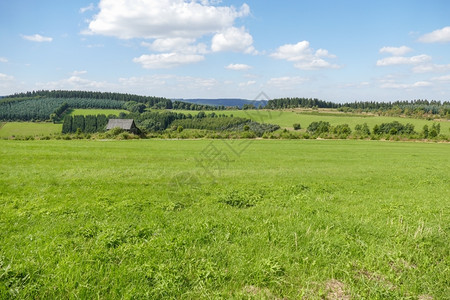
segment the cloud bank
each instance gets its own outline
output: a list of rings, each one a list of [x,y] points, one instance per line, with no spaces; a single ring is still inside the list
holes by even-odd
[[[319,49],[316,51],[310,47],[310,43],[307,41],[302,41],[296,44],[287,44],[279,47],[276,52],[272,53],[270,56],[276,59],[286,60],[295,63],[294,66],[299,69],[304,70],[331,69],[336,69],[341,67],[339,65],[328,62],[325,58],[336,58],[336,56],[329,53],[328,50],[323,49]]]

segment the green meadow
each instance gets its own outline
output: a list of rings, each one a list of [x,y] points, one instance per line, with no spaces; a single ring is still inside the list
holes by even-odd
[[[2,140],[0,147],[0,298],[39,299],[146,299],[325,299],[446,299],[450,293],[449,242],[449,224],[450,148],[449,144],[364,141],[311,140],[212,140],[52,141],[22,141]]]
[[[3,124],[3,126],[0,125],[0,138],[10,138],[13,136],[39,136],[60,133],[62,128],[62,124],[57,124],[42,122],[8,122]]]
[[[333,126],[341,124],[349,124],[352,130],[358,124],[367,123],[371,129],[378,124],[398,121],[403,124],[410,123],[414,125],[417,132],[421,132],[424,125],[431,127],[433,123],[439,122],[441,126],[441,133],[445,135],[450,135],[450,121],[446,120],[436,121],[421,119],[398,117],[390,117],[343,113],[338,113],[306,111],[301,112],[290,110],[281,111],[271,110],[229,110],[225,111],[215,111],[216,114],[224,114],[239,117],[249,118],[257,122],[275,124],[293,131],[293,123],[299,123],[304,130],[313,122],[323,121],[328,122]],[[4,138],[34,136],[44,136],[61,132],[62,124],[25,122],[8,122],[1,126],[0,124],[0,138]],[[126,110],[106,109],[70,109],[70,115],[96,115],[100,114],[109,115],[118,115]],[[196,115],[198,111],[174,110],[173,112]],[[161,112],[164,110],[151,110]]]
[[[332,125],[347,124],[353,129],[358,124],[367,123],[371,130],[376,124],[387,123],[397,121],[403,124],[410,123],[414,125],[417,132],[421,131],[424,125],[432,126],[433,122],[439,122],[441,125],[441,133],[446,134],[450,134],[450,120],[441,121],[409,118],[405,117],[396,117],[378,116],[366,114],[347,113],[315,111],[278,110],[226,110],[224,111],[215,111],[216,114],[224,114],[228,115],[232,114],[236,117],[240,117],[249,118],[257,122],[276,124],[284,128],[293,129],[293,124],[297,123],[301,124],[302,128],[307,128],[307,126],[313,122],[317,122],[321,121],[328,122]],[[199,112],[184,110],[174,110],[174,112],[181,112],[194,115]],[[207,111],[206,113],[211,113]]]

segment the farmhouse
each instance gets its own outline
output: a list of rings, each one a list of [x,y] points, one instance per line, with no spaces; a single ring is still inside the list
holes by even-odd
[[[141,131],[137,127],[133,119],[109,119],[106,129],[110,130],[117,127],[129,132],[136,134],[139,134]]]

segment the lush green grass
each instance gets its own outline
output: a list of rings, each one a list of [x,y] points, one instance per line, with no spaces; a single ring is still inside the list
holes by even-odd
[[[57,133],[61,133],[62,126],[61,124],[45,123],[21,122],[9,122],[0,127],[0,138],[8,138],[14,136],[37,136],[48,135]]]
[[[321,113],[301,112],[292,110],[282,111],[252,110],[233,110],[231,111],[220,111],[215,113],[228,115],[232,114],[237,117],[246,117],[258,122],[270,123],[279,125],[286,128],[292,129],[294,123],[300,123],[302,128],[306,128],[310,123],[317,121],[323,121],[328,122],[332,125],[345,124],[349,124],[352,130],[354,129],[355,125],[360,124],[367,123],[371,130],[376,124],[386,123],[394,121],[398,121],[403,124],[410,123],[415,125],[415,130],[420,132],[425,124],[430,127],[435,121],[430,121],[423,119],[418,119],[398,117],[391,117],[364,115],[353,114],[326,113]],[[448,135],[450,132],[450,121],[440,121],[441,127],[441,133]],[[183,113],[197,114],[199,112],[183,110]]]
[[[83,116],[90,115],[96,115],[103,114],[107,116],[110,115],[115,115],[117,116],[122,112],[126,113],[127,111],[126,110],[108,109],[71,109],[70,114],[71,115],[85,115]]]
[[[196,299],[200,298],[273,299],[323,298],[329,296],[387,299],[429,297],[443,299],[449,296],[449,224],[450,148],[448,144],[354,141],[265,141],[207,141],[136,140],[126,141],[0,141],[0,298],[153,298]]]

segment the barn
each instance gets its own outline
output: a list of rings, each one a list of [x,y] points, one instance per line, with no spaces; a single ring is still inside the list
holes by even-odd
[[[138,134],[142,133],[136,125],[133,119],[109,119],[106,129],[110,130],[114,128],[120,128],[131,133]]]

